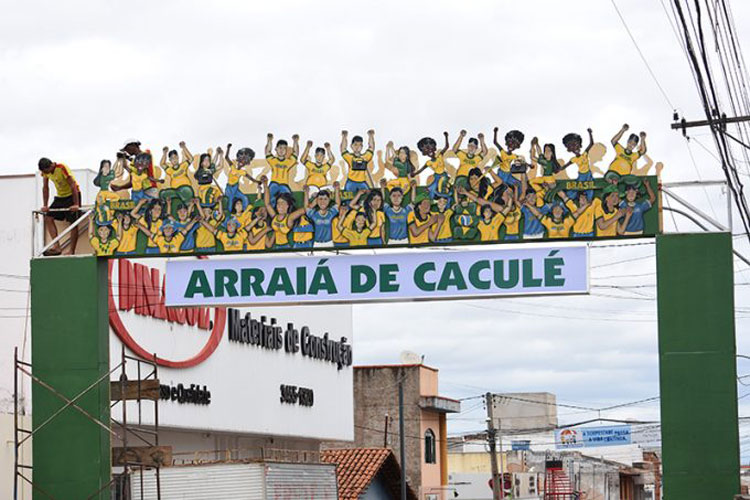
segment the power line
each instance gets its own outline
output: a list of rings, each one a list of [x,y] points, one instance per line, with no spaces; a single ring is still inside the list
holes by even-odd
[[[671,110],[675,110],[675,107],[669,98],[666,92],[660,83],[640,48],[628,26],[617,5],[615,0],[610,0],[627,33],[645,66]]]

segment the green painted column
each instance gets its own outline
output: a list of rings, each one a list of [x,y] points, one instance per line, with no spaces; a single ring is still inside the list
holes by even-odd
[[[664,498],[668,500],[729,500],[740,491],[734,312],[732,239],[729,233],[702,233],[657,236],[657,278],[661,411]]]
[[[71,400],[109,370],[107,279],[107,262],[93,257],[58,257],[34,259],[31,264],[32,369],[34,375]],[[110,437],[108,432],[74,409],[67,408],[34,435],[32,442],[33,452],[33,482],[56,499],[85,499],[110,481]],[[35,430],[65,403],[46,389],[35,383],[32,387],[32,422]],[[109,383],[108,378],[79,400],[78,404],[87,412],[105,423],[109,423]],[[110,491],[106,488],[97,498],[109,499]],[[33,499],[49,498],[36,490]]]

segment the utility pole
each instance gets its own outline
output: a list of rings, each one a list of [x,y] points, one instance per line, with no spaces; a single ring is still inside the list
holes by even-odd
[[[721,128],[725,128],[727,123],[738,123],[750,121],[750,116],[727,117],[725,114],[710,120],[706,120],[686,121],[684,118],[677,122],[678,116],[675,114],[674,118],[676,122],[671,124],[671,128],[674,130],[682,130],[685,134],[685,129],[694,127],[709,126],[719,125]]]
[[[489,447],[491,467],[492,477],[492,482],[493,500],[498,500],[502,498],[502,487],[501,483],[502,479],[499,475],[498,470],[498,466],[496,450],[496,431],[494,426],[493,395],[488,391],[485,396],[486,400],[487,414],[487,436]]]
[[[384,440],[383,447],[386,448],[388,447],[388,430],[389,420],[389,416],[386,412],[385,416],[384,433]]]
[[[401,500],[407,500],[406,477],[406,461],[404,427],[404,405],[403,382],[403,375],[399,381],[398,389],[399,409],[399,427],[401,474]]]

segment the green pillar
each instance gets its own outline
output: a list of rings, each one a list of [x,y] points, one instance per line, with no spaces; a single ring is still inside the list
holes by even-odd
[[[740,491],[734,312],[732,239],[729,233],[665,234],[656,238],[661,413],[664,498],[669,500],[730,499]]]
[[[93,257],[58,257],[34,259],[31,264],[32,365],[32,373],[67,398],[72,399],[109,371],[107,280],[107,262]],[[56,499],[75,499],[86,498],[110,481],[110,437],[108,432],[74,409],[69,407],[36,433],[32,439],[33,455],[33,482]],[[46,389],[35,383],[32,387],[32,414],[33,430],[37,428],[65,403]],[[104,423],[109,423],[109,380],[105,380],[78,401],[79,406]],[[97,498],[109,499],[110,491],[106,488]],[[49,498],[36,490],[33,499]]]

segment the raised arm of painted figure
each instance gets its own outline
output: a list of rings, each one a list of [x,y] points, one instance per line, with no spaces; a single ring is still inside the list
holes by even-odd
[[[492,186],[494,190],[505,182],[501,178],[492,168],[492,164],[488,165],[485,165],[483,169],[485,173],[489,173],[493,180]]]
[[[467,133],[466,130],[462,129],[459,133],[459,135],[453,146],[452,151],[456,154],[460,149],[462,142]]]
[[[640,145],[639,152],[641,156],[645,155],[647,151],[646,138],[646,133],[642,131],[641,133],[640,131]]]
[[[305,163],[308,159],[309,152],[313,144],[312,140],[308,140],[305,145],[305,147],[299,160],[304,166]]]
[[[272,231],[271,227],[267,226],[260,231],[256,234],[252,233],[251,228],[258,224],[260,219],[254,219],[246,228],[248,241],[253,245],[257,244],[261,239],[266,237],[268,233]]]
[[[375,133],[374,129],[371,129],[367,131],[368,139],[368,148],[369,150],[374,152],[375,148]]]
[[[232,143],[228,143],[226,149],[225,156],[224,154],[224,159],[228,165],[229,164],[231,163],[230,155],[230,152],[232,147]]]
[[[309,193],[309,185],[305,184],[303,187],[303,208],[304,206],[306,211],[307,210],[310,204]]]
[[[338,218],[337,225],[337,229],[341,232],[344,228],[344,222],[347,217],[349,210],[349,208],[345,206],[340,207],[340,212]]]
[[[185,142],[184,141],[180,141],[179,146],[181,149],[183,156],[183,162],[187,161],[188,163],[192,163],[193,161],[193,156],[188,149]]]
[[[393,162],[396,156],[396,154],[394,146],[393,141],[389,141],[386,145],[385,154],[385,159],[384,166],[392,173],[398,178],[399,173],[398,169],[394,166]]]
[[[443,149],[439,152],[440,155],[444,155],[450,148],[449,141],[449,133],[446,131],[443,132],[444,138],[444,145]]]
[[[270,198],[270,192],[268,188],[268,181],[267,176],[263,175],[260,180],[263,187],[263,197],[265,206],[268,213],[271,217],[275,217],[277,213],[272,205]]]
[[[437,217],[433,214],[429,215],[429,222],[418,227],[413,223],[408,225],[408,229],[411,235],[415,237],[419,236],[426,231],[430,230],[433,224],[437,221]],[[428,235],[429,238],[429,232]]]
[[[480,132],[477,136],[480,146],[480,154],[484,157],[488,154],[488,149],[485,142],[485,138],[484,134]]]
[[[330,166],[333,166],[335,162],[335,157],[331,149],[331,144],[328,142],[324,142],[324,147],[328,156],[328,162]]]
[[[493,132],[493,143],[497,149],[498,153],[504,150],[502,146],[498,141],[498,137],[499,127],[494,127]]]
[[[534,204],[530,203],[524,201],[524,206],[526,206],[532,213],[536,218],[540,220],[543,218],[544,214],[542,214]]]
[[[644,180],[645,187],[648,194],[650,204],[653,206],[656,201],[656,195],[653,190],[650,184],[651,183],[646,180]]]
[[[625,132],[629,129],[629,126],[626,122],[621,128],[613,137],[611,141],[612,146],[613,146],[617,145]]]
[[[340,152],[343,156],[347,151],[348,145],[348,131],[344,130],[342,130],[341,135]]]
[[[440,230],[445,220],[445,213],[439,213],[434,215],[434,222],[430,225],[430,229],[428,235],[429,241],[435,241]]]
[[[489,205],[494,211],[498,213],[502,213],[505,209],[500,205],[494,202],[481,198],[477,196],[473,193],[467,190],[463,187],[458,187],[459,194],[467,196],[471,200],[476,203],[482,206]]]
[[[579,216],[588,208],[589,204],[588,200],[583,204],[580,205],[580,206],[570,199],[564,191],[559,191],[558,194],[565,202],[566,204],[570,203],[571,208],[571,214],[574,219],[578,219]]]
[[[135,206],[131,211],[130,214],[131,217],[134,221],[138,219],[138,214],[145,203],[149,202],[147,198],[142,198]]]
[[[267,136],[267,140],[264,149],[265,156],[268,156],[272,155],[273,149],[273,134],[268,132]]]
[[[618,224],[617,229],[619,234],[619,222],[626,214],[625,210],[619,208],[615,216],[606,221],[601,218],[597,219],[596,223],[598,230],[605,230],[614,224]]]
[[[146,235],[149,239],[153,240],[153,239],[155,235],[144,225],[138,221],[135,224],[138,229]]]
[[[632,207],[627,207],[623,210],[625,210],[625,215],[621,218],[621,222],[618,224],[617,231],[620,235],[624,234],[627,226],[628,225],[633,213]]]
[[[587,128],[587,132],[589,137],[589,143],[585,150],[586,154],[590,151],[594,144],[593,132],[591,128]]]
[[[295,158],[299,158],[299,136],[298,134],[294,134],[293,136],[292,134],[292,152]]]
[[[340,182],[338,181],[334,181],[333,185],[334,189],[334,195],[335,205],[338,207],[342,206],[341,205],[340,188]]]
[[[358,209],[360,208],[359,201],[360,197],[367,191],[363,190],[359,190],[355,195],[351,201],[349,205],[351,209]]]
[[[165,145],[162,149],[162,155],[159,164],[162,168],[166,168],[169,148]],[[118,158],[118,162],[122,159]]]

